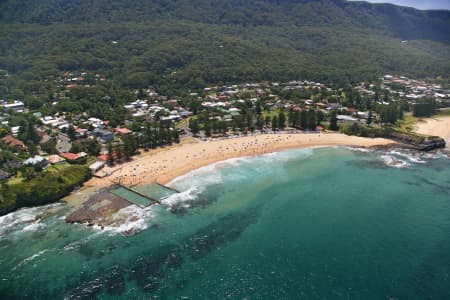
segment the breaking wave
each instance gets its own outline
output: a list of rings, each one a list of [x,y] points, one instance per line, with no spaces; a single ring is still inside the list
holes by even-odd
[[[394,155],[398,157],[406,158],[409,161],[413,163],[418,163],[422,164],[427,162],[421,158],[421,154],[420,153],[402,152],[401,152],[397,150],[392,150],[391,149],[390,154]]]
[[[381,158],[387,166],[391,167],[400,168],[406,168],[410,166],[406,161],[399,159],[394,156],[390,155],[382,155]]]
[[[137,233],[144,230],[148,228],[150,221],[154,216],[154,212],[152,211],[152,207],[141,208],[135,205],[132,205],[121,209],[111,217],[109,224],[105,226],[100,226],[96,225],[92,228],[106,232],[116,234],[118,233],[128,235]]]
[[[14,232],[23,231],[33,231],[41,229],[46,227],[45,223],[41,223],[42,219],[48,216],[56,210],[62,207],[65,204],[59,203],[38,207],[28,208],[24,208],[19,210],[0,217],[0,237],[10,234]]]

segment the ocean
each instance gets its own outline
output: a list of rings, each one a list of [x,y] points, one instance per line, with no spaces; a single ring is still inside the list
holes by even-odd
[[[119,212],[129,220],[126,224],[101,229],[80,224],[66,224],[63,217],[70,207],[62,203],[36,208],[23,209],[0,218],[0,298],[5,299],[450,299],[450,160],[441,153],[422,153],[404,150],[371,151],[364,149],[340,147],[327,147],[293,150],[259,156],[232,159],[199,169],[176,179],[169,185],[183,192],[166,198],[161,205],[142,209],[131,206]],[[136,231],[135,235],[125,236],[130,230]]]

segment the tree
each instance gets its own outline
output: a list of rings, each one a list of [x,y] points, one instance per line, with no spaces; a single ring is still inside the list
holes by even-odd
[[[73,126],[69,126],[68,130],[67,128],[67,133],[68,137],[72,140],[75,140],[76,138],[76,132]]]
[[[404,114],[403,110],[401,106],[399,106],[398,109],[398,118],[399,120],[403,120],[404,118]]]
[[[425,117],[434,114],[435,110],[435,104],[434,100],[429,100],[427,99],[423,101],[415,104],[413,106],[413,115],[417,117]]]
[[[266,127],[269,127],[272,121],[272,120],[271,116],[268,115],[265,117],[264,124]]]
[[[307,127],[308,128],[312,130],[314,130],[317,124],[315,111],[313,110],[309,110],[307,113],[308,118]]]
[[[55,138],[52,138],[46,142],[42,144],[41,145],[41,150],[49,154],[55,154],[57,153],[56,146],[57,143]],[[73,148],[73,145],[72,146]]]
[[[194,136],[198,134],[199,132],[199,125],[197,120],[196,119],[193,119],[189,120],[189,127],[191,131]]]
[[[316,111],[316,116],[317,124],[319,124],[320,125],[323,120],[324,120],[325,116],[323,112],[322,113],[322,109],[321,111],[320,109]]]
[[[371,110],[370,109],[367,120],[367,125],[370,126],[372,124],[373,120],[373,115]]]
[[[330,122],[329,129],[335,131],[337,131],[339,129],[337,123],[337,114],[335,110],[333,110],[330,114]]]
[[[134,137],[135,136],[129,135],[122,137],[123,147],[123,153],[126,160],[128,161],[130,158],[135,152],[137,148],[136,141]]]
[[[208,137],[212,136],[211,135],[211,127],[209,121],[207,121],[206,123],[205,121],[204,127],[205,135]]]
[[[70,152],[74,153],[78,153],[82,151],[82,149],[79,143],[72,143],[72,145],[70,151]]]
[[[115,160],[120,163],[125,155],[124,154],[124,145],[122,143],[115,145]]]
[[[259,116],[260,116],[262,112],[262,107],[261,102],[262,101],[258,100],[255,105],[255,113]]]
[[[256,127],[258,130],[262,131],[264,123],[261,115],[258,115],[257,118],[256,123]]]
[[[34,121],[30,118],[26,119],[22,119],[19,123],[20,129],[19,127],[18,139],[22,141],[27,144],[30,143],[36,144],[40,141],[40,137],[39,136],[34,128]]]
[[[8,133],[8,131],[4,128],[0,128],[0,138],[1,138],[7,135]]]
[[[110,167],[111,166],[114,164],[114,151],[113,146],[111,142],[110,141],[107,145],[108,152],[107,157],[107,163]]]
[[[295,127],[296,120],[295,118],[295,114],[294,110],[290,109],[288,112],[288,123],[290,127]]]
[[[138,91],[137,97],[139,98],[137,99],[143,99],[145,96],[144,92],[142,88],[141,87]]]
[[[100,151],[100,146],[97,142],[96,140],[92,139],[87,144],[87,151],[90,155],[97,156],[99,155]]]
[[[30,180],[36,177],[36,172],[34,168],[33,167],[25,166],[21,169],[22,175],[25,179],[26,180]]]
[[[300,114],[300,127],[303,129],[307,129],[308,125],[308,118],[307,111],[303,110],[302,110]]]
[[[281,110],[279,113],[278,118],[278,128],[283,129],[286,127],[286,117],[284,111]]]
[[[271,124],[272,126],[272,130],[276,130],[277,129],[279,124],[278,122],[278,118],[277,116],[273,116],[272,120],[272,124]]]
[[[175,143],[179,143],[180,141],[179,131],[176,128],[172,130],[172,136],[173,140]]]

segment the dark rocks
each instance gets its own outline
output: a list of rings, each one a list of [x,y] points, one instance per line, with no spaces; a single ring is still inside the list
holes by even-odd
[[[445,140],[443,138],[436,136],[425,136],[419,135],[412,133],[394,132],[388,137],[405,145],[406,148],[423,151],[429,151],[442,148],[445,148],[446,144]]]

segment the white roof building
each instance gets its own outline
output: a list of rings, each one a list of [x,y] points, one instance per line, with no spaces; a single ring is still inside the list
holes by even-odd
[[[42,164],[47,162],[47,159],[41,156],[37,155],[31,158],[29,158],[23,163],[26,165],[31,165]]]

